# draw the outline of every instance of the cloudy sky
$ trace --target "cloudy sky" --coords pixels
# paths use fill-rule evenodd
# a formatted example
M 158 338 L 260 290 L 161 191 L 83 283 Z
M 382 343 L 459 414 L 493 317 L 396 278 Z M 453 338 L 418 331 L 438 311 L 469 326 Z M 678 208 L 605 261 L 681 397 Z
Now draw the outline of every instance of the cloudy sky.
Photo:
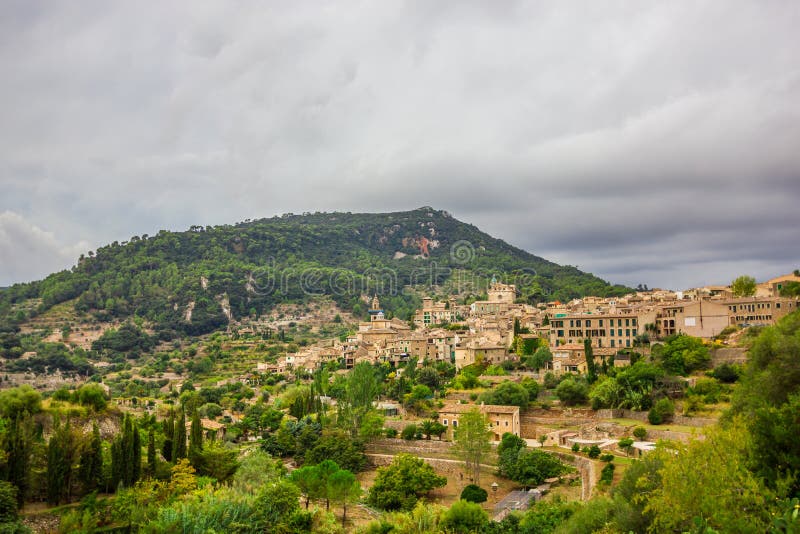
M 303 211 L 386 211 L 432 205 L 538 255 L 595 273 L 613 282 L 678 288 L 726 281 L 745 272 L 764 280 L 800 266 L 800 1 L 556 1 L 205 2 L 53 1 L 3 0 L 0 13 L 0 286 L 36 278 L 72 265 L 80 253 L 133 235 Z

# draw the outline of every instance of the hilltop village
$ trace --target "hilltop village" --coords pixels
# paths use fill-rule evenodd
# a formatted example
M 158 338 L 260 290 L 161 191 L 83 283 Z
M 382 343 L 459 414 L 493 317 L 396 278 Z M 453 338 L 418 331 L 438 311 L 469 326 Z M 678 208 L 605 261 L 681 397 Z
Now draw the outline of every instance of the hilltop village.
M 440 531 L 549 532 L 627 486 L 641 483 L 641 465 L 700 454 L 730 437 L 715 425 L 726 410 L 741 410 L 740 378 L 750 373 L 749 352 L 762 336 L 789 335 L 798 316 L 800 272 L 762 282 L 697 288 L 681 292 L 642 288 L 623 297 L 593 297 L 528 305 L 513 285 L 492 278 L 477 298 L 431 292 L 420 295 L 421 306 L 405 321 L 381 305 L 381 295 L 362 295 L 366 311 L 361 321 L 324 298 L 275 308 L 271 314 L 231 322 L 225 330 L 187 340 L 162 341 L 143 320 L 101 325 L 83 323 L 58 306 L 3 337 L 6 372 L 0 392 L 0 412 L 12 429 L 27 429 L 25 467 L 5 475 L 21 502 L 77 505 L 75 499 L 104 493 L 105 505 L 85 518 L 78 509 L 28 509 L 21 520 L 39 531 L 70 531 L 84 519 L 97 526 L 118 526 L 128 521 L 174 526 L 176 507 L 189 505 L 175 480 L 196 489 L 203 479 L 219 483 L 189 500 L 203 509 L 232 483 L 234 499 L 243 499 L 254 518 L 280 494 L 295 495 L 277 517 L 288 528 L 303 517 L 312 532 L 327 520 L 332 529 L 371 531 L 381 522 L 411 521 L 411 514 L 430 514 Z M 631 499 L 635 524 L 660 521 Z M 560 517 L 546 529 L 518 530 L 519 523 L 543 521 L 545 517 Z M 343 487 L 315 482 L 338 471 Z M 11 436 L 4 446 L 8 459 L 19 453 Z M 140 496 L 150 500 L 138 517 L 133 511 Z M 640 531 L 620 518 L 613 519 L 622 531 Z M 462 515 L 473 517 L 472 527 L 447 527 L 465 520 Z M 303 503 L 317 502 L 313 512 L 303 512 Z M 763 449 L 786 447 L 778 439 Z M 779 491 L 766 479 L 764 491 Z M 260 493 L 247 493 L 246 487 L 261 487 Z M 663 521 L 673 513 L 665 507 Z
M 258 365 L 258 371 L 282 372 L 304 370 L 310 373 L 326 362 L 341 360 L 348 369 L 362 361 L 402 366 L 413 358 L 421 365 L 425 360 L 453 363 L 458 370 L 477 362 L 500 365 L 509 360 L 518 361 L 522 355 L 515 347 L 517 340 L 537 347 L 548 346 L 554 358 L 542 369 L 557 374 L 587 372 L 583 341 L 588 340 L 596 360 L 614 357 L 614 365 L 621 366 L 630 364 L 629 349 L 637 349 L 676 334 L 682 334 L 709 341 L 738 328 L 772 325 L 781 318 L 797 310 L 799 298 L 781 296 L 784 284 L 800 282 L 800 276 L 789 274 L 757 284 L 753 296 L 735 297 L 729 286 L 710 286 L 679 292 L 663 290 L 638 291 L 624 297 L 604 298 L 590 296 L 564 303 L 556 301 L 535 306 L 516 303 L 516 288 L 493 279 L 486 292 L 486 299 L 460 305 L 455 297 L 440 301 L 426 296 L 410 323 L 396 318 L 388 320 L 377 296 L 370 300 L 369 321 L 359 323 L 357 331 L 342 341 L 332 341 L 329 346 L 314 347 L 281 357 L 273 364 Z M 247 327 L 236 331 L 241 334 L 256 334 L 259 328 Z

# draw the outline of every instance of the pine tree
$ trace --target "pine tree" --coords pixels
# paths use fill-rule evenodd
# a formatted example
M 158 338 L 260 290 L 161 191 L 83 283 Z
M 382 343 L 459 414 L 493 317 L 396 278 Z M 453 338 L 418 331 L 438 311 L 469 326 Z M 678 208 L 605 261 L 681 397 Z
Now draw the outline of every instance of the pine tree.
M 185 413 L 182 408 L 177 419 L 176 418 L 173 439 L 172 463 L 176 463 L 179 460 L 187 457 L 186 430 L 186 422 Z
M 200 457 L 203 447 L 202 425 L 197 411 L 195 410 L 193 415 L 190 429 L 189 446 L 189 459 L 195 469 L 198 469 Z

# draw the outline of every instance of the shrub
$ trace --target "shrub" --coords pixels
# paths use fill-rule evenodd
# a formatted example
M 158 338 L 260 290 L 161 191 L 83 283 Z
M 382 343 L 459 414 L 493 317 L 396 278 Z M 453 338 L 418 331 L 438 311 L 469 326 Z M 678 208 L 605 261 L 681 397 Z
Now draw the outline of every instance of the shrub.
M 465 487 L 460 496 L 461 499 L 469 502 L 478 503 L 486 502 L 488 498 L 488 492 L 484 489 L 474 484 L 470 484 Z
M 605 453 L 607 454 L 602 454 L 599 459 L 604 462 L 609 463 L 613 461 L 614 459 L 614 455 L 609 453 Z
M 389 438 L 394 438 L 396 437 L 398 433 L 396 429 L 392 428 L 385 428 L 384 431 L 386 437 Z
M 418 433 L 417 425 L 413 424 L 409 424 L 403 428 L 401 435 L 402 439 L 407 440 L 415 440 Z
M 643 441 L 647 436 L 647 429 L 641 426 L 637 426 L 633 431 L 633 434 L 638 440 Z
M 650 424 L 657 425 L 661 424 L 670 420 L 674 414 L 675 409 L 673 402 L 666 398 L 662 398 L 657 401 L 648 413 L 648 420 Z
M 724 363 L 715 368 L 711 375 L 721 382 L 730 384 L 735 382 L 739 379 L 741 372 L 741 367 Z
M 474 503 L 463 500 L 459 500 L 452 505 L 443 515 L 439 526 L 446 532 L 463 533 L 467 533 L 480 531 L 489 521 L 488 515 L 479 504 Z
M 579 444 L 575 443 L 572 446 L 571 450 L 576 453 L 580 452 L 581 449 Z
M 609 463 L 602 469 L 601 473 L 600 482 L 608 484 L 612 483 L 615 466 L 613 463 Z
M 601 449 L 596 445 L 592 445 L 589 449 L 588 452 L 588 456 L 593 459 L 595 459 L 599 457 L 601 453 Z
M 588 387 L 584 382 L 578 379 L 571 378 L 567 378 L 560 383 L 556 389 L 556 394 L 563 405 L 570 406 L 585 403 L 588 398 Z

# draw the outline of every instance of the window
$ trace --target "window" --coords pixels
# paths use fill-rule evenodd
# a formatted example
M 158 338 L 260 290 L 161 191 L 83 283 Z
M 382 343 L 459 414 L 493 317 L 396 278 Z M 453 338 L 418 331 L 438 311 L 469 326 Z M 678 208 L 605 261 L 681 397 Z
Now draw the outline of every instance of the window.
M 613 339 L 611 339 L 610 343 L 612 348 L 615 347 L 615 340 Z
M 448 426 L 448 419 L 443 419 L 443 426 Z
M 630 326 L 630 319 L 625 319 L 625 326 Z
M 505 426 L 508 427 L 508 421 L 505 421 Z
M 622 337 L 622 329 L 620 329 L 622 328 L 618 329 L 618 336 L 621 337 Z
M 454 428 L 458 426 L 458 422 L 457 420 L 453 420 L 452 425 Z
M 602 327 L 604 326 L 604 321 L 605 320 L 601 319 L 599 321 L 599 326 Z

